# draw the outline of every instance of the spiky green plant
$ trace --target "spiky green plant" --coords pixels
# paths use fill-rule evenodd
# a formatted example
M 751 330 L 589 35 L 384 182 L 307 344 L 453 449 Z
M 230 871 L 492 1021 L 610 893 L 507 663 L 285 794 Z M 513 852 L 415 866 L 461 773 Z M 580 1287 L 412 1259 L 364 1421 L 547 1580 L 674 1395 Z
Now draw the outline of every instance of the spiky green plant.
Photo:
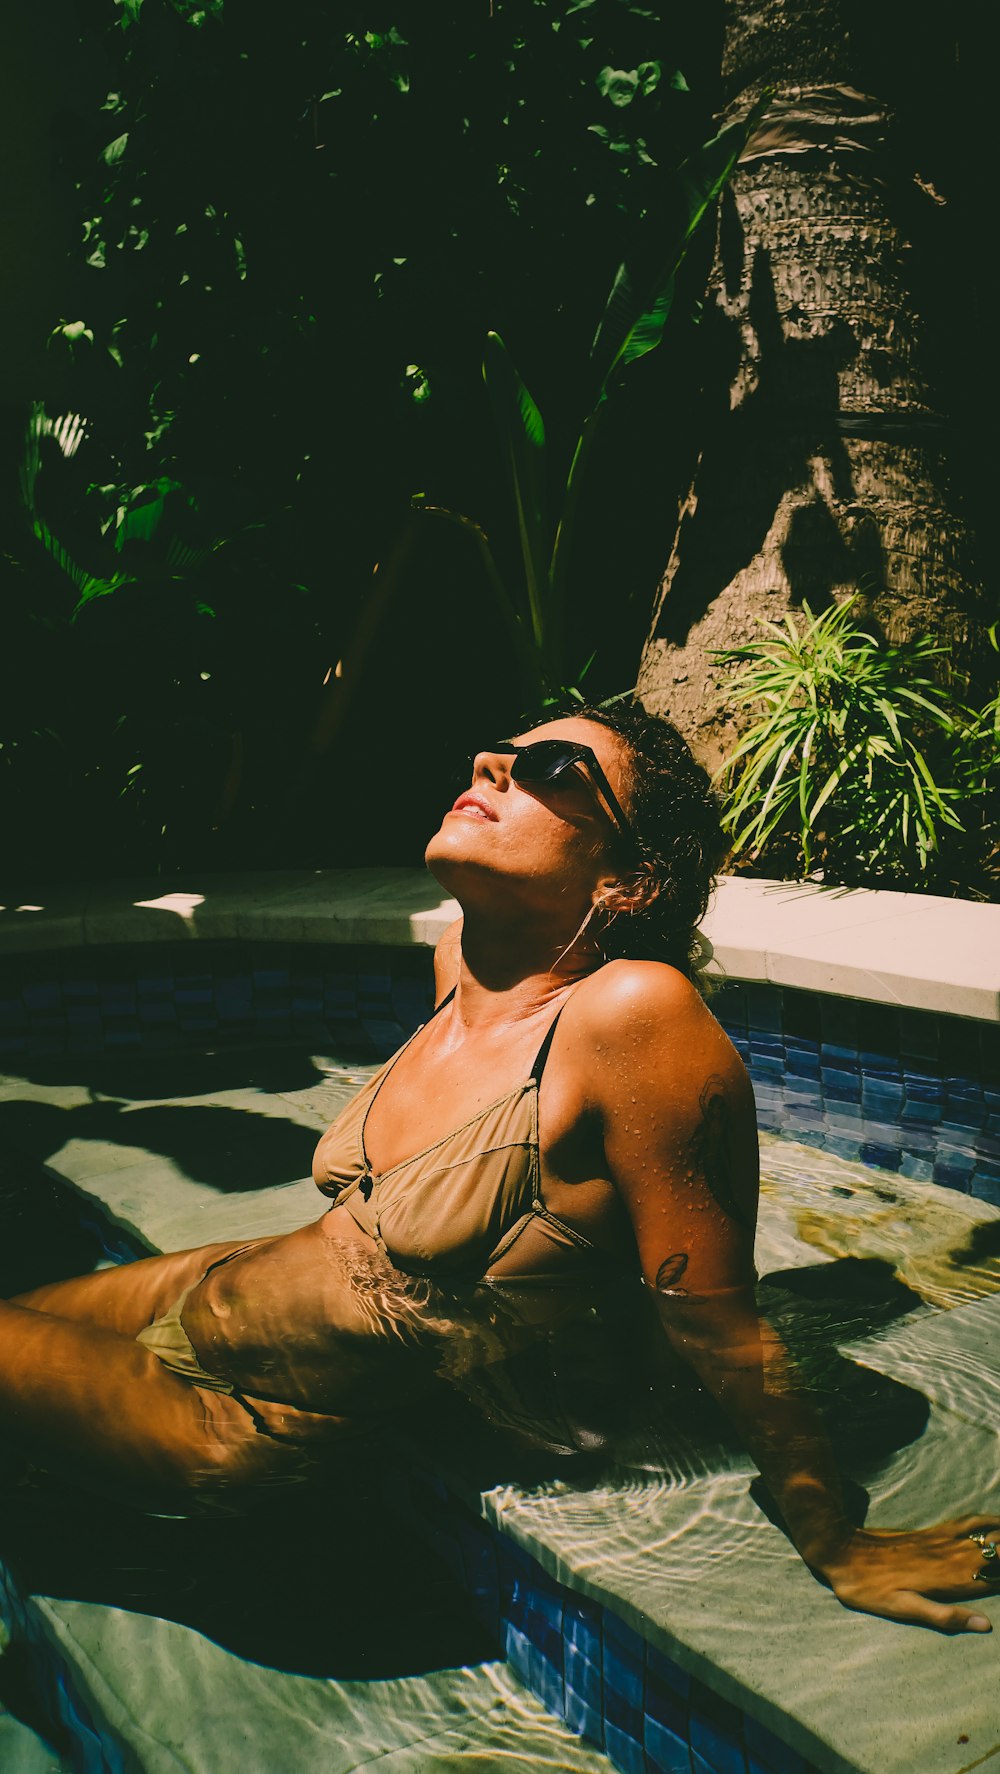
M 942 844 L 964 834 L 958 764 L 974 715 L 932 676 L 929 668 L 946 650 L 927 637 L 895 647 L 882 645 L 857 622 L 855 596 L 816 615 L 803 603 L 801 621 L 789 613 L 781 623 L 764 623 L 765 639 L 717 655 L 739 666 L 726 695 L 756 717 L 716 775 L 726 794 L 726 815 L 734 855 L 757 859 L 794 839 L 802 875 L 821 869 L 825 881 L 926 884 L 942 871 Z

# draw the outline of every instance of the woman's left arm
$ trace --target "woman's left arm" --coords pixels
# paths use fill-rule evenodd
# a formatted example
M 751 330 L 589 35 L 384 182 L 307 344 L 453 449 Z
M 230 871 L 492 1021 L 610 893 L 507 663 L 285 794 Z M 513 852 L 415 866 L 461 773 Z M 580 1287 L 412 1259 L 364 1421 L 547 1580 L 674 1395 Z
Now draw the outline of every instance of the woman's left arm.
M 654 963 L 618 962 L 603 970 L 600 990 L 590 997 L 591 1053 L 588 1071 L 610 1171 L 633 1225 L 645 1283 L 654 1295 L 665 1333 L 724 1409 L 761 1469 L 800 1554 L 848 1607 L 949 1632 L 991 1629 L 986 1617 L 953 1604 L 984 1592 L 974 1576 L 982 1555 L 969 1538 L 973 1531 L 1000 1538 L 1000 1516 L 967 1518 L 908 1533 L 873 1532 L 852 1527 L 845 1514 L 839 1481 L 823 1427 L 798 1388 L 790 1357 L 775 1330 L 756 1312 L 753 1249 L 757 1201 L 757 1143 L 752 1089 L 738 1055 L 693 988 L 671 969 Z

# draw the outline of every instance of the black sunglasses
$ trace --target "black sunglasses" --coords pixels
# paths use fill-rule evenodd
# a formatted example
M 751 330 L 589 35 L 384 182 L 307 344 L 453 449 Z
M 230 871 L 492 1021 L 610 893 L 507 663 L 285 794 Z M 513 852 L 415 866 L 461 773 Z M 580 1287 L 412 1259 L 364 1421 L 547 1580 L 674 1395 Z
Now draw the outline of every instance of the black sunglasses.
M 525 784 L 551 783 L 578 764 L 583 764 L 591 780 L 588 784 L 604 807 L 620 835 L 634 848 L 637 844 L 636 836 L 593 750 L 587 745 L 566 740 L 551 739 L 520 746 L 506 739 L 484 746 L 479 750 L 514 757 L 509 771 L 512 780 Z

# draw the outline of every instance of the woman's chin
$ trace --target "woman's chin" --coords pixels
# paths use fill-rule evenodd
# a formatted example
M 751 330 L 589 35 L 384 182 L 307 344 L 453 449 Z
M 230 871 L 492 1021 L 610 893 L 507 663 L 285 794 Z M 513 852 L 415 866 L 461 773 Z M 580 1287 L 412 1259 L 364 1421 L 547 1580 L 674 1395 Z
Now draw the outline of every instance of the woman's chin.
M 424 860 L 426 867 L 442 884 L 451 887 L 453 875 L 470 866 L 481 868 L 486 859 L 482 842 L 482 830 L 475 820 L 446 817 L 438 831 L 432 836 L 425 849 Z

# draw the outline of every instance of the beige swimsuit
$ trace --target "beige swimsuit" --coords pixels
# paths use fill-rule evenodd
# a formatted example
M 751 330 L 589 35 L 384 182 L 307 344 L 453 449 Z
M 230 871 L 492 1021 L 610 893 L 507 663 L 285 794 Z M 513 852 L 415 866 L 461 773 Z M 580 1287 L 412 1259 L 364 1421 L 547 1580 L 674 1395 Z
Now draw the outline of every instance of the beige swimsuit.
M 523 1284 L 529 1295 L 549 1295 L 549 1312 L 555 1294 L 592 1286 L 597 1274 L 621 1267 L 547 1207 L 541 1191 L 538 1132 L 538 1089 L 558 1019 L 556 1015 L 527 1078 L 442 1139 L 377 1176 L 373 1173 L 365 1148 L 365 1124 L 375 1098 L 409 1041 L 377 1072 L 335 1120 L 320 1141 L 313 1170 L 321 1190 L 347 1209 L 380 1255 L 402 1278 L 425 1277 L 448 1288 L 493 1281 L 488 1272 L 502 1257 L 508 1258 L 501 1286 L 509 1293 L 518 1244 L 531 1226 L 552 1246 L 553 1264 L 538 1273 L 537 1253 Z M 188 1383 L 242 1397 L 233 1382 L 208 1371 L 202 1364 L 182 1322 L 187 1299 L 209 1274 L 253 1253 L 302 1236 L 294 1233 L 287 1239 L 257 1239 L 217 1258 L 160 1318 L 140 1332 L 137 1340 Z M 312 1327 L 330 1322 L 330 1359 L 336 1362 L 337 1305 L 327 1277 L 320 1310 L 299 1282 L 292 1297 L 301 1316 L 303 1341 Z M 524 1311 L 512 1308 L 523 1324 L 538 1316 L 531 1306 Z M 390 1304 L 376 1330 L 382 1334 L 393 1309 Z

